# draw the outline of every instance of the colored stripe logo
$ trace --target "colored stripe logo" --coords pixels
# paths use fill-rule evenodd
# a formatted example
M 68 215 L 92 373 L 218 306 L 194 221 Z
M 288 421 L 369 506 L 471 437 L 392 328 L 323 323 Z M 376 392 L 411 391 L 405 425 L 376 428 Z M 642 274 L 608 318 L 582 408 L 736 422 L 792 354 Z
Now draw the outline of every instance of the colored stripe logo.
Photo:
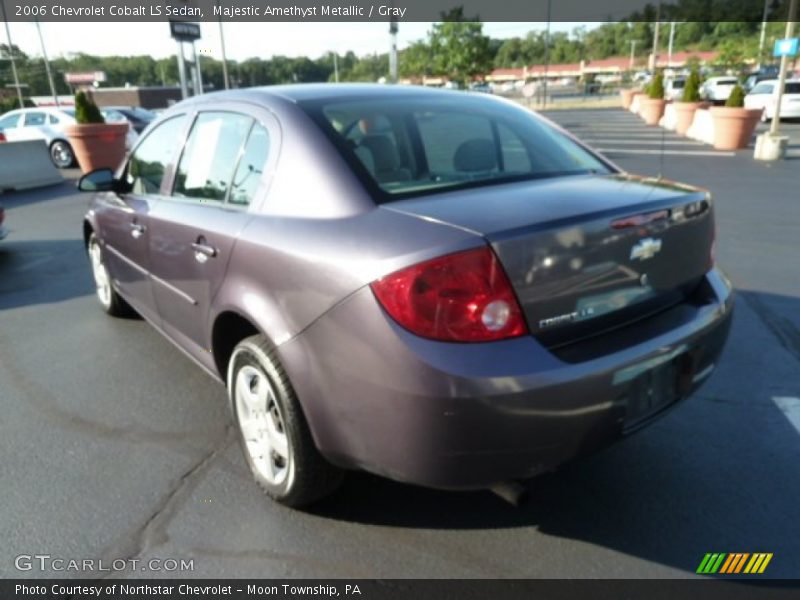
M 773 557 L 773 553 L 706 553 L 695 573 L 704 574 L 762 574 Z

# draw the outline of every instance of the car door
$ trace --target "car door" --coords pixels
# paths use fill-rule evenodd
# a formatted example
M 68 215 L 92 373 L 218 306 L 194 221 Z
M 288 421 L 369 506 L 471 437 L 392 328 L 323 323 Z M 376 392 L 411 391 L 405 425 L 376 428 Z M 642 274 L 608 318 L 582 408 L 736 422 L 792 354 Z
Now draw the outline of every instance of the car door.
M 126 191 L 118 194 L 110 192 L 105 194 L 104 201 L 96 206 L 95 217 L 106 264 L 115 285 L 135 309 L 143 316 L 155 322 L 159 321 L 150 281 L 150 259 L 149 255 L 150 225 L 150 214 L 163 195 L 169 169 L 180 146 L 187 123 L 186 115 L 176 115 L 158 124 L 136 148 L 127 162 L 121 175 Z
M 164 331 L 202 363 L 213 366 L 209 352 L 208 325 L 210 306 L 224 276 L 237 236 L 251 218 L 248 207 L 261 180 L 277 125 L 239 112 L 209 110 L 199 112 L 196 116 L 175 173 L 171 197 L 160 202 L 151 213 L 150 253 L 152 268 L 153 291 Z

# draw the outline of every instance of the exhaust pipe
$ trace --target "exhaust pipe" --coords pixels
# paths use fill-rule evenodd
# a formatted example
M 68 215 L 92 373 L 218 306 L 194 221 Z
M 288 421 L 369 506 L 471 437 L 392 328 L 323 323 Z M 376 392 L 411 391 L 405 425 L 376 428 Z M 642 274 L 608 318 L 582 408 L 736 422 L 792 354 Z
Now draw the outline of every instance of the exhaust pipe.
M 522 485 L 515 481 L 508 481 L 495 484 L 488 489 L 492 492 L 515 507 L 519 508 L 527 499 L 527 489 Z

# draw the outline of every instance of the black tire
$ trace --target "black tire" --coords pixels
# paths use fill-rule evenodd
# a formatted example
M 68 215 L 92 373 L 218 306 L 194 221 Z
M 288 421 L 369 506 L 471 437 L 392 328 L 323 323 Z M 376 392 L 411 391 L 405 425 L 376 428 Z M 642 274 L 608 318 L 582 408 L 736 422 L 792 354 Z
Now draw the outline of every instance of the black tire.
M 268 496 L 279 503 L 293 507 L 307 506 L 332 493 L 340 484 L 343 478 L 343 471 L 328 463 L 317 450 L 294 390 L 271 345 L 265 336 L 259 334 L 243 339 L 234 349 L 228 367 L 227 382 L 235 426 L 245 459 L 257 483 Z M 242 411 L 249 410 L 241 407 L 243 402 L 237 395 L 237 386 L 249 375 L 254 373 L 253 369 L 259 372 L 272 392 L 272 400 L 268 399 L 264 419 L 269 414 L 280 418 L 276 428 L 288 441 L 288 460 L 271 452 L 270 464 L 284 462 L 286 473 L 282 481 L 275 482 L 265 476 L 263 456 L 259 467 L 253 451 L 246 442 Z
M 75 156 L 70 144 L 64 140 L 55 140 L 50 145 L 49 151 L 51 160 L 56 167 L 60 169 L 68 168 L 75 165 Z
M 87 254 L 89 258 L 92 269 L 96 287 L 96 296 L 100 305 L 104 312 L 111 316 L 118 317 L 130 317 L 136 314 L 132 308 L 117 292 L 114 288 L 112 283 L 112 279 L 106 267 L 102 258 L 102 254 L 97 236 L 93 231 L 89 237 L 87 244 Z M 102 277 L 105 277 L 105 281 L 108 287 L 107 290 L 101 291 Z M 96 266 L 94 256 L 95 248 L 99 256 L 100 263 Z M 97 269 L 103 270 L 101 275 Z

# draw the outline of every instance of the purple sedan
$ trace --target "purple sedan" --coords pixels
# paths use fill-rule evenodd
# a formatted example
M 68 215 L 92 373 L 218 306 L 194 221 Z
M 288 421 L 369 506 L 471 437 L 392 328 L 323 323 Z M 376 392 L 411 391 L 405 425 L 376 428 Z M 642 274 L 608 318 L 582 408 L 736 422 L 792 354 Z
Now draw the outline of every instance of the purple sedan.
M 548 121 L 508 101 L 485 95 L 397 86 L 299 85 L 211 93 L 176 104 L 151 125 L 118 172 L 98 171 L 83 176 L 79 189 L 95 192 L 82 227 L 101 305 L 109 315 L 137 312 L 227 388 L 233 417 L 250 470 L 267 495 L 290 506 L 306 505 L 333 491 L 346 469 L 362 469 L 406 482 L 447 489 L 487 488 L 534 476 L 643 426 L 693 392 L 713 371 L 727 336 L 733 302 L 732 286 L 714 263 L 714 208 L 708 192 L 687 185 L 629 175 Z

